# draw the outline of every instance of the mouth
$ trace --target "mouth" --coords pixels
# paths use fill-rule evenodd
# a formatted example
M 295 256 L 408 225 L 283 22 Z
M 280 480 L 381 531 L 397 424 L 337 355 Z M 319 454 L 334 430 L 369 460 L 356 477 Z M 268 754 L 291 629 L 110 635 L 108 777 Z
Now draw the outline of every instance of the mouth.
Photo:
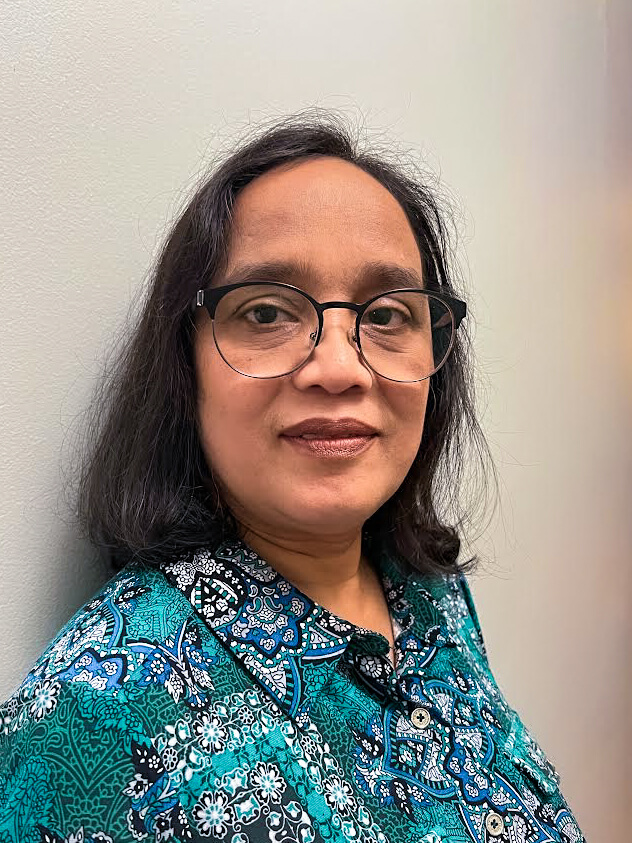
M 374 436 L 378 435 L 377 429 L 367 423 L 351 418 L 334 419 L 320 418 L 309 418 L 282 430 L 281 435 L 285 437 L 311 439 L 332 440 Z
M 282 431 L 281 438 L 302 452 L 322 457 L 341 457 L 345 458 L 357 456 L 365 451 L 379 435 L 377 430 L 373 427 L 356 419 L 345 418 L 336 420 L 321 418 L 314 418 L 305 420 Z

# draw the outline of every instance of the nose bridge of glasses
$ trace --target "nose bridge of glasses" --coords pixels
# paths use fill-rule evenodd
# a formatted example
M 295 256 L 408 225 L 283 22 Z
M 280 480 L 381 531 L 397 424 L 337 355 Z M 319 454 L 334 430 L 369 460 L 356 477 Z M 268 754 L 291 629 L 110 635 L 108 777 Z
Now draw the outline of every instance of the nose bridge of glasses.
M 345 310 L 352 311 L 354 315 L 350 315 L 346 320 L 341 313 L 341 320 L 335 319 L 333 326 L 330 319 L 329 329 L 331 329 L 336 323 L 341 322 L 345 334 L 351 344 L 357 344 L 356 327 L 357 321 L 357 317 L 362 307 L 352 302 L 334 301 L 330 301 L 318 305 L 318 309 L 321 320 L 321 331 L 316 344 L 319 345 L 323 337 L 325 321 L 324 314 L 326 310 Z

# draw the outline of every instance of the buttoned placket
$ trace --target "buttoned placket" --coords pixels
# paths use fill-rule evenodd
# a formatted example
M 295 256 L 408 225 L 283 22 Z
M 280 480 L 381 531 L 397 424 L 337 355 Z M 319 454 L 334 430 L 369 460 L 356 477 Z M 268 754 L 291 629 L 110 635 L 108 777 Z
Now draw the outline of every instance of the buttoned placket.
M 347 681 L 366 686 L 382 705 L 385 725 L 404 717 L 410 725 L 403 730 L 423 731 L 429 740 L 445 741 L 453 729 L 429 688 L 441 682 L 431 665 L 443 648 L 457 648 L 466 660 L 471 676 L 490 706 L 485 716 L 499 732 L 497 747 L 535 780 L 546 793 L 552 792 L 557 785 L 545 759 L 536 758 L 539 750 L 516 716 L 508 723 L 514 713 L 505 703 L 478 648 L 475 653 L 467 626 L 469 614 L 459 590 L 463 587 L 455 577 L 433 584 L 393 572 L 389 562 L 379 565 L 394 630 L 396 657 L 394 666 L 387 659 L 389 641 L 377 632 L 352 625 L 310 600 L 241 543 L 224 546 L 213 556 L 206 551 L 189 559 L 189 570 L 179 583 L 175 566 L 166 573 L 191 602 L 208 627 L 250 676 L 301 729 L 312 728 L 310 709 L 321 695 L 325 695 L 336 671 L 344 675 Z M 274 628 L 275 614 L 286 614 L 294 600 L 298 603 L 296 640 L 275 638 L 273 654 L 253 667 L 253 647 L 242 633 L 259 609 L 255 604 L 262 594 L 272 595 L 266 619 Z M 476 821 L 483 824 L 490 839 L 505 834 L 505 820 L 499 810 L 481 808 Z M 464 693 L 469 680 L 448 659 L 442 661 L 441 675 L 450 674 Z M 362 667 L 361 659 L 374 659 L 381 667 L 379 681 Z M 294 693 L 288 696 L 278 690 L 293 683 Z M 270 684 L 275 675 L 281 677 L 281 685 Z
M 278 574 L 256 554 L 239 541 L 224 543 L 215 553 L 201 551 L 166 568 L 165 574 L 186 595 L 212 632 L 283 710 L 301 727 L 308 725 L 311 706 L 327 686 L 333 671 L 339 669 L 339 663 L 354 665 L 361 681 L 393 704 L 409 719 L 414 711 L 419 722 L 433 716 L 430 708 L 423 706 L 406 691 L 405 680 L 422 674 L 441 641 L 437 624 L 445 628 L 445 618 L 428 592 L 424 594 L 436 626 L 410 634 L 415 623 L 407 593 L 408 585 L 405 575 L 391 558 L 385 555 L 378 557 L 377 564 L 384 588 L 395 639 L 395 664 L 388 661 L 389 642 L 383 635 L 347 622 L 315 603 Z M 304 637 L 295 645 L 276 642 L 273 654 L 256 657 L 244 631 L 255 613 L 255 602 L 267 594 L 270 600 L 267 620 L 274 626 L 274 612 L 283 613 L 297 601 L 303 608 Z M 368 673 L 357 667 L 363 658 L 376 660 L 381 667 L 379 689 Z M 296 683 L 295 678 L 306 668 L 309 673 L 309 683 Z M 282 692 L 291 684 L 295 692 L 290 698 Z M 281 685 L 275 684 L 274 676 L 286 677 Z M 437 640 L 426 641 L 429 636 Z
M 440 714 L 429 704 L 422 703 L 407 691 L 404 679 L 422 678 L 426 668 L 432 661 L 439 649 L 438 645 L 432 645 L 433 652 L 411 651 L 401 648 L 401 634 L 395 637 L 396 664 L 391 664 L 385 654 L 388 650 L 388 642 L 384 637 L 369 630 L 357 628 L 342 660 L 357 674 L 359 680 L 382 699 L 395 705 L 400 712 L 409 718 L 414 726 L 421 729 L 427 729 L 434 721 L 443 722 Z M 380 682 L 378 676 L 374 676 L 363 664 L 363 659 L 378 659 L 383 667 L 381 675 L 386 678 L 386 682 Z M 441 646 L 456 647 L 454 640 L 448 639 Z

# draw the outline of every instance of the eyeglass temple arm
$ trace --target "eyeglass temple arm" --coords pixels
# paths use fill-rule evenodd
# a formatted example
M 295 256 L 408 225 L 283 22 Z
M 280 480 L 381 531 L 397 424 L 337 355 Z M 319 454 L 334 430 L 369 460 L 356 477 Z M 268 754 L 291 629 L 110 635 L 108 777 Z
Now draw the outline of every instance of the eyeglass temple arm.
M 195 298 L 191 302 L 190 308 L 192 315 L 194 315 L 198 307 L 206 307 L 206 308 L 211 316 L 211 302 L 205 294 L 207 291 L 201 289 L 196 292 Z

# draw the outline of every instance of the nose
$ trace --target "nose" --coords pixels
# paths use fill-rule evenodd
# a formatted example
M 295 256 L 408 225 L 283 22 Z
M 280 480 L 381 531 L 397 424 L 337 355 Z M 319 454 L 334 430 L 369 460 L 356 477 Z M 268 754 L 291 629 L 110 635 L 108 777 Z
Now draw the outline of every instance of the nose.
M 333 394 L 339 394 L 353 387 L 369 389 L 373 382 L 373 373 L 367 366 L 361 356 L 355 338 L 355 319 L 351 314 L 340 311 L 330 312 L 324 314 L 324 324 L 319 341 L 304 365 L 293 374 L 294 383 L 300 389 L 306 389 L 313 386 L 319 386 Z

